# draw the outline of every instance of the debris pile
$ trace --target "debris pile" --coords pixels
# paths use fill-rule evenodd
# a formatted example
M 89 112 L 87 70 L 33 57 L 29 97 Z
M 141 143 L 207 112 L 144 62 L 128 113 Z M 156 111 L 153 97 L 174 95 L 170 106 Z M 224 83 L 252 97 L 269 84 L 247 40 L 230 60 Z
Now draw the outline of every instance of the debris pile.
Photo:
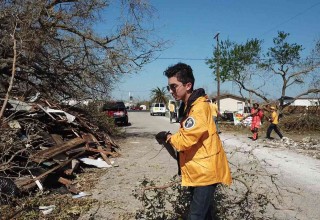
M 318 113 L 313 114 L 311 113 L 301 113 L 299 114 L 293 114 L 287 115 L 281 119 L 281 123 L 284 129 L 284 130 L 291 131 L 293 130 L 298 131 L 320 131 L 320 114 Z
M 108 131 L 104 131 L 96 125 L 90 122 L 90 116 L 76 108 L 64 107 L 61 105 L 53 105 L 46 101 L 38 102 L 24 102 L 16 100 L 9 100 L 1 123 L 0 132 L 0 204 L 3 199 L 3 195 L 10 196 L 15 196 L 21 193 L 29 191 L 37 187 L 41 190 L 48 185 L 61 184 L 65 185 L 70 192 L 77 194 L 80 192 L 72 184 L 73 173 L 84 163 L 99 167 L 112 167 L 112 159 L 119 156 L 119 147 L 110 137 Z
M 287 137 L 283 137 L 280 141 L 275 139 L 276 140 L 268 141 L 268 147 L 275 147 L 279 148 L 280 147 L 284 147 L 298 152 L 312 157 L 316 159 L 320 159 L 320 140 L 315 138 L 310 137 L 306 137 L 302 139 L 299 141 L 295 141 Z

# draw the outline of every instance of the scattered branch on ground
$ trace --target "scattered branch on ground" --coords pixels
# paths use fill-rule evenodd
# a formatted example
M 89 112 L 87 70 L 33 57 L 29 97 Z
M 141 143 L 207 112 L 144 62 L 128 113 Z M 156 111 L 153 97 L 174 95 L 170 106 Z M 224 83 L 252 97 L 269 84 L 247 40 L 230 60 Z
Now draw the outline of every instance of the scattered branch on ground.
M 299 191 L 286 188 L 280 183 L 276 175 L 269 172 L 262 166 L 260 161 L 253 155 L 252 150 L 244 151 L 236 148 L 228 157 L 233 175 L 233 184 L 229 187 L 223 185 L 219 185 L 214 196 L 215 202 L 214 215 L 219 219 L 277 219 L 278 215 L 284 212 L 298 212 L 298 207 L 293 207 L 291 203 L 293 199 L 289 196 L 293 194 L 299 195 Z M 156 185 L 154 181 L 146 179 L 142 180 L 139 187 L 133 192 L 135 198 L 142 202 L 142 208 L 136 212 L 136 219 L 184 219 L 187 215 L 191 197 L 190 191 L 188 187 L 181 187 L 176 175 L 171 182 L 162 186 Z

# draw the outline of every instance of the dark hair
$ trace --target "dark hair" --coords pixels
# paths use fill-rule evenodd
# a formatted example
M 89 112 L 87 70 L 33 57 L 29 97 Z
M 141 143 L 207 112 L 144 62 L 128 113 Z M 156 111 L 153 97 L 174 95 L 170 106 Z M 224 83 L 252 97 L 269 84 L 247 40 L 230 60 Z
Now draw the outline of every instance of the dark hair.
M 259 104 L 257 103 L 253 103 L 253 106 L 255 106 L 259 107 Z
M 164 75 L 170 78 L 174 76 L 176 76 L 178 80 L 184 84 L 189 83 L 189 81 L 192 85 L 192 89 L 193 91 L 193 86 L 195 81 L 192 68 L 188 65 L 184 63 L 177 63 L 177 64 L 170 66 L 164 71 Z
M 216 98 L 212 98 L 211 102 L 212 100 L 212 102 L 216 102 Z

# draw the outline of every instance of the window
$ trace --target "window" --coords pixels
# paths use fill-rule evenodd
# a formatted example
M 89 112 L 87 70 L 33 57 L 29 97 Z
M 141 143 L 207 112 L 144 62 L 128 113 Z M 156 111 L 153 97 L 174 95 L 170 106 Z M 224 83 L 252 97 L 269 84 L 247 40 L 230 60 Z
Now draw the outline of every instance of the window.
M 241 102 L 237 102 L 237 109 L 238 113 L 240 110 L 242 113 L 243 109 L 243 103 Z

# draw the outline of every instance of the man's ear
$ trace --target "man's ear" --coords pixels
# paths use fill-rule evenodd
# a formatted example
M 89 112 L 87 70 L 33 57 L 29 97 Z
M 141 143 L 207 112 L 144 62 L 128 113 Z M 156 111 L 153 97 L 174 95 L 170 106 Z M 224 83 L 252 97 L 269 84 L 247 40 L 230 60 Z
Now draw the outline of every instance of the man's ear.
M 193 83 L 190 82 L 186 83 L 186 87 L 187 91 L 191 91 L 192 85 L 192 84 Z

